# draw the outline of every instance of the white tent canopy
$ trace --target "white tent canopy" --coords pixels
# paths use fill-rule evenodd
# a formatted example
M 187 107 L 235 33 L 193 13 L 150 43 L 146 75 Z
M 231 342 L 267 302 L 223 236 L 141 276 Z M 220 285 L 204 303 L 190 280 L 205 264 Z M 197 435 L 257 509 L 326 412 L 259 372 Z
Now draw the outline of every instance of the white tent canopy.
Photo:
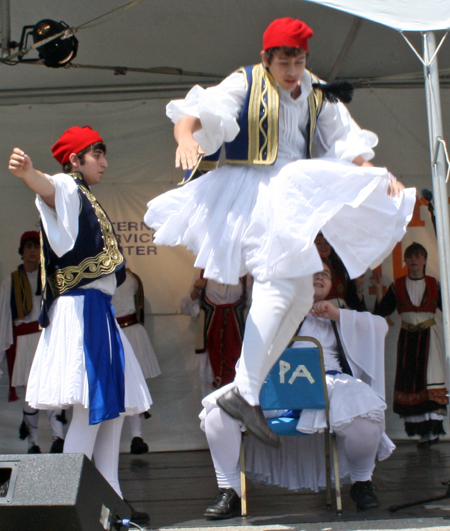
M 329 0 L 325 1 L 317 0 L 309 0 L 319 4 L 337 9 L 384 25 L 402 31 L 430 31 L 445 30 L 450 28 L 450 3 L 446 0 Z

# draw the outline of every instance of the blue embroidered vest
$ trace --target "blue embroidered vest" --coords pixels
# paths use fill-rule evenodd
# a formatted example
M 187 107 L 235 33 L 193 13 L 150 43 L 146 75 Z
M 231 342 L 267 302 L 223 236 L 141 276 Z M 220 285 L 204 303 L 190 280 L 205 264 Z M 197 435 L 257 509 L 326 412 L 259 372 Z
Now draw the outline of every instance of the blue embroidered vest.
M 238 119 L 239 132 L 233 141 L 225 143 L 226 164 L 243 164 L 270 165 L 274 164 L 277 158 L 278 150 L 279 92 L 275 80 L 262 64 L 240 68 L 237 72 L 244 73 L 247 91 L 242 110 Z M 318 116 L 322 107 L 323 93 L 320 89 L 313 89 L 308 97 L 309 113 L 307 148 L 307 158 L 311 158 L 312 144 Z M 194 170 L 189 170 L 180 184 L 184 184 L 218 167 L 221 151 L 221 147 L 217 152 L 211 155 L 200 158 Z M 320 80 L 310 72 L 314 84 Z
M 80 198 L 79 224 L 78 235 L 73 248 L 62 256 L 58 257 L 51 248 L 41 222 L 42 247 L 41 258 L 42 284 L 44 288 L 42 294 L 39 323 L 43 328 L 49 325 L 48 312 L 54 300 L 61 295 L 72 289 L 81 287 L 110 274 L 116 273 L 118 286 L 125 280 L 125 259 L 120 251 L 112 225 L 106 213 L 91 192 L 81 174 L 76 172 L 69 174 L 74 180 L 78 187 L 78 194 Z

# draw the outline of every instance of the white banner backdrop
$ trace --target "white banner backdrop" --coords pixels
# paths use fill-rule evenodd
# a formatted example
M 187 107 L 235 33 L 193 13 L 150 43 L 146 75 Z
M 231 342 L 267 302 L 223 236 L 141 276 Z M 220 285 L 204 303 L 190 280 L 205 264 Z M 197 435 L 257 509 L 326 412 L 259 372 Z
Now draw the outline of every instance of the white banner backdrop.
M 179 314 L 179 302 L 189 289 L 194 275 L 192 254 L 183 249 L 156 247 L 152 240 L 152 232 L 143 225 L 142 218 L 148 200 L 174 187 L 181 179 L 181 173 L 173 168 L 175 145 L 172 126 L 165 116 L 165 99 L 129 102 L 40 105 L 0 106 L 0 240 L 2 244 L 0 259 L 0 281 L 21 262 L 17 251 L 20 234 L 35 227 L 38 220 L 33 194 L 7 170 L 7 161 L 13 146 L 21 147 L 30 155 L 36 167 L 49 173 L 59 172 L 58 164 L 52 159 L 49 148 L 62 132 L 73 125 L 90 125 L 101 133 L 107 145 L 109 166 L 102 184 L 93 188 L 94 193 L 109 213 L 121 241 L 128 264 L 143 280 L 146 300 L 146 327 L 154 345 L 163 374 L 149 383 L 153 398 L 152 418 L 144 422 L 144 436 L 152 451 L 161 451 L 206 448 L 204 434 L 199 430 L 197 416 L 201 408 L 197 358 L 194 354 L 195 321 Z M 430 187 L 428 143 L 422 91 L 418 89 L 392 90 L 358 90 L 351 106 L 352 114 L 362 127 L 376 131 L 380 137 L 375 163 L 386 166 L 408 186 Z M 423 204 L 399 251 L 401 256 L 403 248 L 414 240 L 424 244 L 430 251 L 428 273 L 438 277 L 435 238 L 427 209 Z M 399 325 L 389 331 L 386 355 L 386 383 L 388 402 L 387 425 L 389 434 L 395 438 L 404 437 L 402 422 L 392 412 L 392 391 L 395 366 L 395 346 Z M 9 434 L 9 446 L 2 451 L 24 451 L 16 437 L 20 416 L 20 406 L 3 404 L 0 414 L 1 431 Z M 397 255 L 385 261 L 382 270 L 386 286 L 392 281 L 394 274 L 402 264 Z M 450 113 L 449 93 L 443 90 L 442 101 L 445 112 Z M 128 428 L 125 423 L 122 451 L 129 450 Z M 366 300 L 369 308 L 373 308 L 374 296 L 369 293 L 366 281 Z M 1 389 L 6 390 L 6 375 L 0 378 Z

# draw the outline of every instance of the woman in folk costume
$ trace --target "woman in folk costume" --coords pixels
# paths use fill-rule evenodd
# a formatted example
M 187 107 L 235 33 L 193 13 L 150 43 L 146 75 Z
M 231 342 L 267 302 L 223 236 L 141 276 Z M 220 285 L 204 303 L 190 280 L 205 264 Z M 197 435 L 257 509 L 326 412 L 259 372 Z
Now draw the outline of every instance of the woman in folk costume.
M 227 164 L 187 183 L 150 201 L 144 222 L 156 230 L 155 243 L 174 246 L 181 244 L 192 250 L 197 257 L 195 266 L 205 270 L 204 276 L 225 284 L 237 284 L 239 277 L 249 272 L 254 279 L 252 305 L 247 319 L 242 351 L 234 383 L 224 387 L 224 394 L 217 403 L 232 417 L 242 421 L 250 431 L 266 443 L 277 446 L 280 440 L 268 428 L 259 405 L 259 392 L 266 375 L 311 307 L 313 296 L 311 276 L 323 266 L 313 241 L 320 230 L 339 255 L 352 278 L 359 276 L 369 267 L 379 264 L 403 236 L 415 202 L 415 190 L 406 190 L 386 169 L 373 167 L 368 161 L 374 156 L 375 135 L 358 127 L 343 104 L 330 92 L 331 88 L 305 69 L 308 43 L 313 31 L 302 21 L 283 17 L 271 23 L 263 35 L 262 64 L 239 69 L 217 86 L 204 90 L 196 85 L 183 100 L 171 101 L 166 113 L 175 122 L 176 166 L 188 170 L 195 168 L 199 154 L 215 155 L 205 162 L 205 168 L 212 168 L 211 158 L 218 159 L 221 146 L 225 142 Z M 309 160 L 313 146 L 321 159 Z M 203 172 L 202 161 L 196 171 Z
M 374 311 L 376 315 L 387 316 L 397 310 L 402 320 L 397 349 L 397 365 L 394 389 L 394 412 L 404 419 L 405 430 L 408 436 L 420 436 L 418 447 L 424 447 L 439 442 L 439 436 L 445 433 L 443 426 L 443 415 L 447 414 L 448 394 L 445 383 L 443 325 L 440 311 L 441 301 L 439 285 L 436 279 L 425 274 L 428 251 L 420 244 L 415 242 L 404 251 L 404 260 L 408 268 L 408 275 L 398 278 L 390 287 L 383 298 L 382 281 L 379 275 L 374 274 L 370 279 L 377 289 L 377 301 Z

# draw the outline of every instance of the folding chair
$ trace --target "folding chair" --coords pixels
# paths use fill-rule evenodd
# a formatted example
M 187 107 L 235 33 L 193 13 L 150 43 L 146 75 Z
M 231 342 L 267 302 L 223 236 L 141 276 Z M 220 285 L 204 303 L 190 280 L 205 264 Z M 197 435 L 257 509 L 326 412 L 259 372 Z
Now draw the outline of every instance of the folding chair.
M 332 444 L 336 501 L 336 510 L 339 516 L 342 512 L 342 504 L 336 440 L 335 434 L 330 434 L 329 408 L 322 349 L 320 344 L 316 339 L 305 336 L 295 336 L 270 371 L 264 383 L 260 393 L 260 403 L 263 410 L 276 410 L 285 409 L 289 410 L 320 409 L 325 409 L 327 428 L 324 432 L 327 493 L 327 507 L 332 508 L 330 449 L 330 438 Z M 273 431 L 282 436 L 307 436 L 307 434 L 296 431 L 299 418 L 279 417 L 266 420 Z M 242 442 L 240 463 L 241 467 L 241 495 L 242 517 L 247 516 L 247 505 L 244 446 Z M 313 342 L 317 346 L 304 348 L 292 348 L 291 344 L 298 341 Z

